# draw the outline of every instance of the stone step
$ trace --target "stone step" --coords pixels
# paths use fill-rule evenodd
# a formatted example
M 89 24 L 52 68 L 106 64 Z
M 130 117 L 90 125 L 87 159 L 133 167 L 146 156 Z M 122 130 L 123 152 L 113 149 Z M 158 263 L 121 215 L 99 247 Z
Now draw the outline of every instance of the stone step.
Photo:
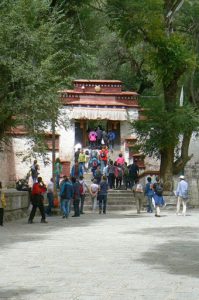
M 136 208 L 136 206 L 134 205 L 111 205 L 107 204 L 107 210 L 111 211 L 115 211 L 118 210 L 116 211 L 132 210 Z M 88 205 L 85 204 L 84 206 L 84 210 L 86 211 L 90 211 L 92 210 L 92 206 Z M 98 206 L 97 209 L 95 210 L 98 210 Z

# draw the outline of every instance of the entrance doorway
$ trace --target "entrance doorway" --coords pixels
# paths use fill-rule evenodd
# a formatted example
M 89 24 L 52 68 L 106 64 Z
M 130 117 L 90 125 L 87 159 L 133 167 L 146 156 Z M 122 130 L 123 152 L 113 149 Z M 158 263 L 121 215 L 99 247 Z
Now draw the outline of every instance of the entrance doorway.
M 115 135 L 116 135 L 115 144 L 116 145 L 120 145 L 121 141 L 120 136 L 120 121 L 102 120 L 76 120 L 75 123 L 75 145 L 77 144 L 81 144 L 82 147 L 88 147 L 89 145 L 88 139 L 88 135 L 91 129 L 96 130 L 99 125 L 103 130 L 104 130 L 107 132 L 110 130 L 114 131 Z

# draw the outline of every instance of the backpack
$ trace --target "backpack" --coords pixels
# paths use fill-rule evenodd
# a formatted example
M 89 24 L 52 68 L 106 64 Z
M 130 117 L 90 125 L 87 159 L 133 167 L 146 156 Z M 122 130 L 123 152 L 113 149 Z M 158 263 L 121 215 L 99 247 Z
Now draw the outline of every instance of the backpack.
M 92 165 L 93 168 L 96 168 L 98 165 L 98 161 L 97 160 L 93 160 Z
M 122 178 L 123 175 L 122 168 L 118 168 L 118 177 L 121 178 Z
M 155 193 L 159 196 L 162 196 L 163 190 L 163 188 L 161 184 L 155 184 L 154 189 L 155 189 Z
M 103 152 L 101 152 L 100 156 L 101 158 L 105 158 L 106 156 L 107 155 Z
M 80 183 L 80 190 L 79 188 L 80 195 L 83 195 L 84 194 L 84 190 L 83 183 Z
M 129 176 L 129 172 L 128 168 L 125 168 L 124 171 L 124 176 L 128 177 Z

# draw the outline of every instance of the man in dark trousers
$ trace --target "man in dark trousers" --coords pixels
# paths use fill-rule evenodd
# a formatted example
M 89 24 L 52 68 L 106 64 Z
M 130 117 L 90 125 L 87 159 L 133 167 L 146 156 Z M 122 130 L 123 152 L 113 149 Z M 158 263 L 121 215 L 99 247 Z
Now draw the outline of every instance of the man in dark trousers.
M 48 223 L 46 220 L 44 206 L 44 202 L 43 204 L 44 199 L 43 195 L 46 191 L 47 190 L 45 185 L 41 177 L 38 177 L 38 182 L 34 183 L 32 190 L 32 200 L 31 198 L 32 205 L 32 209 L 29 218 L 28 223 L 32 225 L 33 221 L 36 211 L 37 207 L 39 208 L 41 215 L 41 223 Z
M 72 177 L 71 179 L 73 186 L 73 201 L 74 211 L 74 215 L 71 217 L 79 217 L 80 215 L 79 205 L 80 203 L 80 184 L 78 180 L 77 181 L 75 177 Z
M 137 160 L 134 160 L 133 164 L 129 165 L 129 176 L 130 186 L 131 190 L 132 190 L 135 183 L 138 178 L 139 170 L 139 168 L 137 164 Z

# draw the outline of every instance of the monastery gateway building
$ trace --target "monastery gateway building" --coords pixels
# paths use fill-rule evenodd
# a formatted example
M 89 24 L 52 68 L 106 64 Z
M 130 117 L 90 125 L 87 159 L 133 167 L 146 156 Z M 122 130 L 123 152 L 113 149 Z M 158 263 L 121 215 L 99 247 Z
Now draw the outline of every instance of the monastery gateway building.
M 74 161 L 74 153 L 78 146 L 88 150 L 89 145 L 88 140 L 88 134 L 90 129 L 95 128 L 99 125 L 106 131 L 113 130 L 116 136 L 115 141 L 114 150 L 110 158 L 114 160 L 120 152 L 123 153 L 127 163 L 131 163 L 136 156 L 138 164 L 141 169 L 145 168 L 142 155 L 134 153 L 133 149 L 136 139 L 132 132 L 132 127 L 129 120 L 137 120 L 139 117 L 138 93 L 134 92 L 122 91 L 122 82 L 118 80 L 74 80 L 74 90 L 64 90 L 60 91 L 60 95 L 63 106 L 61 109 L 63 114 L 66 118 L 66 123 L 69 123 L 68 128 L 62 127 L 56 128 L 56 157 L 59 157 L 63 165 L 63 174 L 69 175 L 71 166 Z M 8 181 L 13 181 L 20 178 L 24 178 L 26 174 L 30 169 L 31 161 L 22 162 L 23 156 L 27 154 L 28 144 L 25 132 L 18 127 L 14 132 L 12 147 L 12 157 L 8 157 L 9 165 L 12 164 L 12 171 L 7 177 Z M 52 177 L 52 167 L 49 163 L 46 167 L 38 155 L 38 162 L 40 166 L 40 174 L 46 182 Z M 48 153 L 50 161 L 52 158 L 52 132 L 48 131 L 45 137 L 49 152 Z M 6 159 L 3 160 L 5 164 Z

